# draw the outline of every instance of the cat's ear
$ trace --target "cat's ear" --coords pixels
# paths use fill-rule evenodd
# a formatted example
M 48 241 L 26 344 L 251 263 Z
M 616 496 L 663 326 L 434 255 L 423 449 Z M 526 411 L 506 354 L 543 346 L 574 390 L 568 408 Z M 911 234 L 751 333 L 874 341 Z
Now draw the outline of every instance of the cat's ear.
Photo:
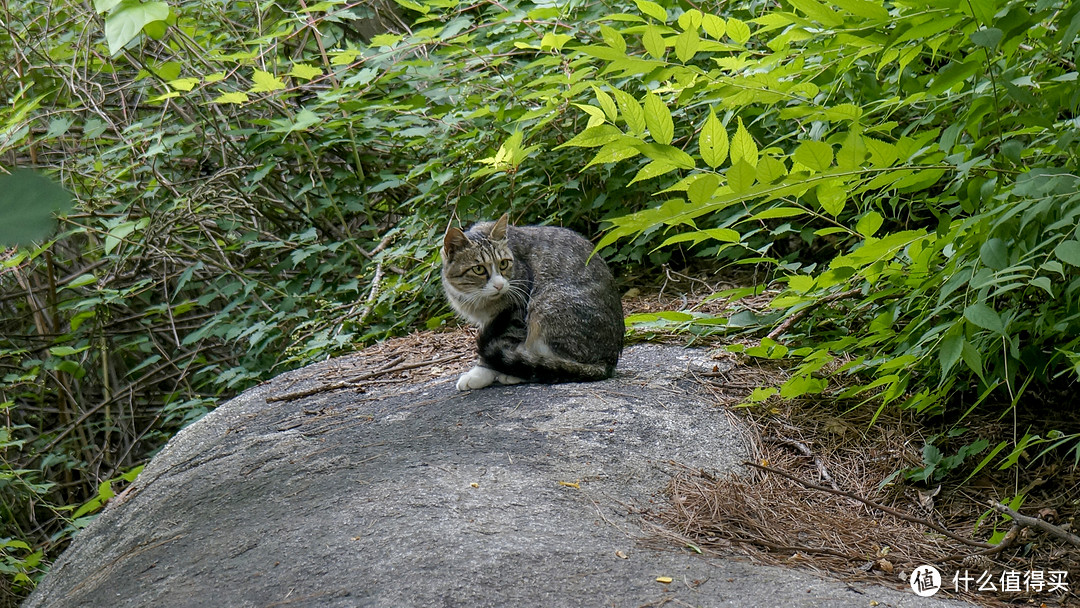
M 496 222 L 491 230 L 490 235 L 490 240 L 505 240 L 506 236 L 509 217 L 508 213 L 504 213 Z
M 449 227 L 444 237 L 443 248 L 443 255 L 444 259 L 449 259 L 457 251 L 468 245 L 468 239 L 460 229 L 455 227 Z

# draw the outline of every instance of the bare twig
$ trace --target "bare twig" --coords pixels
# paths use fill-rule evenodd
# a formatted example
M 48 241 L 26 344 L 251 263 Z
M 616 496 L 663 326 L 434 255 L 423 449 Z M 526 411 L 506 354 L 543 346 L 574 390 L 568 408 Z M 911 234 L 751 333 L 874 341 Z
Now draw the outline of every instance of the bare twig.
M 763 441 L 791 446 L 795 448 L 806 457 L 812 458 L 821 477 L 825 481 L 835 490 L 840 490 L 825 466 L 820 457 L 816 455 L 804 444 L 793 440 L 776 437 L 764 437 Z
M 1009 516 L 1020 526 L 1037 528 L 1055 537 L 1063 540 L 1075 546 L 1080 547 L 1080 537 L 1073 534 L 1063 527 L 1052 524 L 1044 520 L 1037 518 L 1023 515 L 1003 504 L 998 502 L 993 502 L 992 506 L 994 510 Z
M 774 340 L 785 333 L 789 329 L 813 310 L 821 305 L 840 300 L 861 295 L 861 289 L 852 289 L 846 291 L 835 293 L 825 296 L 801 309 L 791 315 L 769 333 L 767 337 Z

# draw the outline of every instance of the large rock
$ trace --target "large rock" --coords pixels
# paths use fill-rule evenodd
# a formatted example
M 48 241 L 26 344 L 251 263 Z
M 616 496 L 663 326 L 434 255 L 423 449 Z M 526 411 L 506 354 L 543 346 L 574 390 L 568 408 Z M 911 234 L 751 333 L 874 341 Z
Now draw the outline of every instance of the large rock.
M 733 559 L 704 558 L 683 550 L 653 550 L 640 545 L 639 509 L 657 500 L 674 462 L 715 471 L 731 470 L 745 455 L 729 416 L 710 404 L 688 377 L 688 369 L 714 367 L 705 353 L 645 344 L 628 349 L 615 379 L 591 384 L 523 385 L 458 393 L 450 372 L 435 380 L 356 391 L 325 392 L 290 401 L 266 402 L 269 396 L 314 386 L 358 363 L 363 353 L 294 372 L 244 393 L 178 434 L 146 468 L 128 493 L 115 501 L 80 535 L 25 604 L 30 607 L 99 606 L 635 606 L 677 599 L 692 605 L 809 606 L 928 605 L 909 591 L 851 586 L 798 571 L 759 566 Z

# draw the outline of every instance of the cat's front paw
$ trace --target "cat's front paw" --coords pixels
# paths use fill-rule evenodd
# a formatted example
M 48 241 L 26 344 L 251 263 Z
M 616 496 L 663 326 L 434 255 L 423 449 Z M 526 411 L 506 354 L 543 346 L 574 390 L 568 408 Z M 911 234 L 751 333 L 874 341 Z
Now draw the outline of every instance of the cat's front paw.
M 504 385 L 511 385 L 518 384 L 524 382 L 524 380 L 520 378 L 513 376 L 500 373 L 496 373 L 495 380 Z
M 496 373 L 492 370 L 481 366 L 475 366 L 460 376 L 457 382 L 457 389 L 461 391 L 483 388 L 492 384 L 496 377 Z

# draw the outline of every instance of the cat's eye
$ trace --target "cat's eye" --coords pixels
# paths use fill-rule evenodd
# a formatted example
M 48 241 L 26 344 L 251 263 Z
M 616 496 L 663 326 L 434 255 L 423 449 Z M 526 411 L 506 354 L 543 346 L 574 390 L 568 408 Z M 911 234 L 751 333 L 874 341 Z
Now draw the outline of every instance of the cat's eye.
M 502 271 L 506 271 L 511 265 L 511 261 L 508 259 L 504 259 L 499 262 L 499 269 Z
M 484 275 L 488 272 L 484 265 L 476 265 L 471 268 L 471 271 L 478 275 Z

